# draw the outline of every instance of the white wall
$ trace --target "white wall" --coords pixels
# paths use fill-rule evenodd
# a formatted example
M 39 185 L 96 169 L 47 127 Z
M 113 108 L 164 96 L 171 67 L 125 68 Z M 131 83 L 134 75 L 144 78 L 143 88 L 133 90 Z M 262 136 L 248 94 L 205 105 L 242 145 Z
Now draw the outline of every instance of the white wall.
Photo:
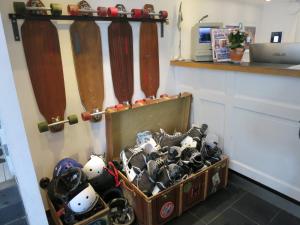
M 203 22 L 221 22 L 225 25 L 237 25 L 241 22 L 246 26 L 255 26 L 258 28 L 261 22 L 262 12 L 263 8 L 261 4 L 258 4 L 250 0 L 249 1 L 229 0 L 184 0 L 182 7 L 184 20 L 182 26 L 182 54 L 183 58 L 191 58 L 190 54 L 191 50 L 191 29 L 199 20 L 204 15 L 208 14 L 210 16 Z
M 0 94 L 0 115 L 3 132 L 1 136 L 9 151 L 9 156 L 12 161 L 14 173 L 18 184 L 25 209 L 30 224 L 37 224 L 41 225 L 48 224 L 45 213 L 43 209 L 43 205 L 38 186 L 28 143 L 23 122 L 21 111 L 16 93 L 16 89 L 14 84 L 13 73 L 10 62 L 3 29 L 1 17 L 0 15 L 0 65 L 1 71 Z
M 37 122 L 44 120 L 38 109 L 32 88 L 28 72 L 23 49 L 22 42 L 15 42 L 13 36 L 12 28 L 7 14 L 13 12 L 12 4 L 13 0 L 7 1 L 0 1 L 0 8 L 3 20 L 5 33 L 7 39 L 10 58 L 12 63 L 14 74 L 15 83 L 20 103 L 26 131 L 29 142 L 32 157 L 38 179 L 45 176 L 52 176 L 53 169 L 57 161 L 65 157 L 72 157 L 84 163 L 92 152 L 101 153 L 106 152 L 105 122 L 94 124 L 83 122 L 73 126 L 66 126 L 64 131 L 56 134 L 50 133 L 39 134 L 37 127 Z M 92 7 L 103 6 L 107 7 L 122 3 L 129 9 L 134 8 L 142 8 L 145 3 L 152 3 L 158 11 L 164 9 L 169 11 L 169 16 L 170 24 L 165 27 L 165 38 L 159 38 L 160 54 L 160 74 L 161 78 L 160 83 L 159 93 L 170 93 L 173 89 L 171 71 L 169 64 L 169 60 L 173 54 L 174 20 L 174 12 L 176 9 L 176 1 L 171 2 L 166 0 L 142 0 L 126 1 L 108 0 L 102 1 L 90 0 Z M 74 66 L 69 31 L 70 22 L 66 21 L 58 21 L 54 22 L 58 29 L 60 42 L 63 66 L 67 101 L 66 115 L 75 114 L 79 116 L 84 109 L 80 101 Z M 105 97 L 104 106 L 110 106 L 118 103 L 114 95 L 113 90 L 110 68 L 107 34 L 107 29 L 110 22 L 98 22 L 101 29 L 103 50 L 105 90 Z M 139 23 L 132 23 L 134 46 L 134 72 L 135 77 L 134 94 L 133 99 L 139 99 L 145 97 L 140 88 L 139 69 Z M 60 2 L 63 6 L 65 15 L 66 13 L 67 4 L 76 4 L 79 0 L 65 0 Z M 43 3 L 47 6 L 54 1 L 46 0 Z M 20 26 L 23 21 L 19 21 Z
M 300 42 L 300 2 L 292 1 L 272 1 L 264 4 L 263 10 L 263 14 L 261 26 L 262 30 L 258 31 L 257 42 L 270 42 L 271 32 L 275 32 L 282 31 L 283 33 L 282 42 Z

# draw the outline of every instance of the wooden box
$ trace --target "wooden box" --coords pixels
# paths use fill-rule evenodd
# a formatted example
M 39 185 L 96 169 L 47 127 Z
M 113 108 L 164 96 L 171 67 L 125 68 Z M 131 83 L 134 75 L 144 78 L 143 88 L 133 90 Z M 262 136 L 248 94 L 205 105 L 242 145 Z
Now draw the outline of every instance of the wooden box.
M 110 113 L 106 113 L 106 134 L 108 150 L 107 151 L 107 161 L 115 160 L 119 161 L 120 153 L 126 146 L 134 146 L 136 142 L 136 135 L 138 132 L 148 130 L 153 132 L 163 128 L 166 132 L 171 133 L 175 131 L 184 132 L 188 131 L 192 96 L 190 93 L 184 93 L 177 96 L 173 96 L 142 106 Z M 136 215 L 137 221 L 139 225 L 162 225 L 178 216 L 201 201 L 204 201 L 208 194 L 211 193 L 212 185 L 209 186 L 209 180 L 216 177 L 215 173 L 222 170 L 217 166 L 213 166 L 204 169 L 185 180 L 152 197 L 148 197 L 144 194 L 121 173 L 119 173 L 120 177 L 124 182 L 123 188 L 125 196 L 133 207 Z M 219 176 L 223 180 L 216 189 L 221 188 L 223 184 L 227 184 L 227 172 Z M 218 162 L 216 165 L 228 163 L 228 158 L 224 156 L 221 162 Z
M 108 221 L 107 215 L 109 210 L 109 209 L 106 203 L 99 197 L 99 202 L 105 207 L 102 210 L 90 217 L 86 219 L 76 223 L 73 225 L 86 225 L 97 219 L 102 219 Z M 55 208 L 48 196 L 47 194 L 47 200 L 49 205 L 50 211 L 51 216 L 53 220 L 56 225 L 62 225 L 64 224 L 60 218 L 60 217 L 57 216 L 57 213 Z

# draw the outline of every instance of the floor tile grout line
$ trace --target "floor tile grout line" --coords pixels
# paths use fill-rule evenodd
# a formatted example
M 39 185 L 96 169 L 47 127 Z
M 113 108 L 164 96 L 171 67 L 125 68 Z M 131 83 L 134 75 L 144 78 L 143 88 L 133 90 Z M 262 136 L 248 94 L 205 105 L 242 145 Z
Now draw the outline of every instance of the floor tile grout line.
M 20 220 L 25 219 L 26 221 L 26 216 L 21 216 L 23 217 L 20 217 L 16 219 L 10 221 L 4 224 L 5 225 L 9 225 Z
M 232 210 L 236 212 L 250 221 L 258 225 L 260 225 L 258 222 L 252 219 L 238 210 L 234 208 L 231 208 Z
M 271 219 L 268 224 L 271 224 L 275 219 L 281 212 L 283 210 L 279 209 Z
M 243 198 L 247 193 L 246 191 L 245 193 L 241 194 L 241 196 L 239 197 L 234 201 L 227 207 L 223 210 L 216 216 L 207 223 L 208 224 L 212 223 L 214 221 L 226 211 L 232 207 L 230 206 L 232 206 L 237 202 Z
M 200 222 L 204 224 L 205 225 L 206 225 L 208 224 L 204 221 L 203 220 L 195 215 L 191 212 L 187 211 L 187 213 L 194 217 L 196 219 L 197 219 L 198 222 L 199 220 L 200 219 Z

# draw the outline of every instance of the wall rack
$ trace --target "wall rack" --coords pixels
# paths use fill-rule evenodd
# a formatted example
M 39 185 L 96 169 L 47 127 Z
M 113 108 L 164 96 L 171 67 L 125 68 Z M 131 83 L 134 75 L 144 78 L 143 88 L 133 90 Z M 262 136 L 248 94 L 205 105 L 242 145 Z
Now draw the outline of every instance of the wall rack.
M 62 15 L 58 16 L 48 15 L 25 15 L 13 14 L 9 14 L 9 18 L 11 21 L 14 35 L 15 41 L 20 41 L 20 37 L 18 25 L 17 20 L 24 20 L 22 19 L 31 20 L 70 20 L 91 21 L 119 21 L 140 22 L 153 22 L 160 23 L 161 25 L 161 37 L 164 37 L 164 23 L 168 23 L 168 19 L 163 19 L 141 18 L 137 18 L 115 17 L 111 17 L 89 16 L 76 16 Z

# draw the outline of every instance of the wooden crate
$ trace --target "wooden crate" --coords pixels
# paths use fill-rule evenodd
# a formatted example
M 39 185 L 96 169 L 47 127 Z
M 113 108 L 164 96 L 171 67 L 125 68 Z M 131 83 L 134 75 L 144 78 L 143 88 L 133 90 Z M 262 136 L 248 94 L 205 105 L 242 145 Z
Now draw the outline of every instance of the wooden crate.
M 181 195 L 182 197 L 180 214 L 193 207 L 193 206 L 206 199 L 207 191 L 207 174 L 208 174 L 207 170 L 203 170 L 193 175 L 183 182 L 182 183 L 181 187 L 182 187 L 181 191 Z
M 180 215 L 180 196 L 181 188 L 180 183 L 175 185 L 164 191 L 163 191 L 156 195 L 151 197 L 148 197 L 138 189 L 135 185 L 128 181 L 127 177 L 120 172 L 120 178 L 124 181 L 125 185 L 122 186 L 124 194 L 127 199 L 134 209 L 136 215 L 137 221 L 139 225 L 160 225 L 165 223 Z
M 107 221 L 108 221 L 107 216 L 109 209 L 106 203 L 99 197 L 99 201 L 104 207 L 105 208 L 92 216 L 86 219 L 75 224 L 73 225 L 86 225 L 91 222 L 97 219 L 103 218 L 104 219 Z M 50 211 L 51 216 L 53 220 L 56 225 L 63 225 L 63 223 L 61 219 L 57 216 L 56 210 L 50 199 L 47 194 L 47 200 L 49 205 Z
M 107 155 L 107 161 L 115 160 L 119 161 L 120 153 L 126 146 L 134 146 L 136 142 L 136 134 L 141 131 L 148 130 L 153 132 L 163 128 L 166 132 L 171 133 L 175 131 L 184 132 L 188 131 L 192 96 L 190 93 L 184 93 L 177 96 L 173 96 L 168 99 L 157 101 L 147 105 L 110 113 L 106 113 L 106 121 Z M 124 194 L 134 208 L 138 224 L 141 225 L 162 225 L 178 216 L 199 202 L 204 201 L 207 196 L 208 192 L 211 188 L 208 181 L 213 176 L 214 172 L 218 170 L 216 166 L 211 166 L 191 176 L 186 180 L 181 182 L 154 196 L 148 197 L 144 194 L 133 184 L 128 181 L 127 177 L 120 173 L 120 178 L 124 181 L 125 185 L 123 185 Z M 227 173 L 220 177 L 226 180 L 222 184 L 227 184 Z M 221 162 L 227 162 L 225 155 Z M 223 164 L 219 162 L 215 165 Z M 218 187 L 221 188 L 221 183 Z

